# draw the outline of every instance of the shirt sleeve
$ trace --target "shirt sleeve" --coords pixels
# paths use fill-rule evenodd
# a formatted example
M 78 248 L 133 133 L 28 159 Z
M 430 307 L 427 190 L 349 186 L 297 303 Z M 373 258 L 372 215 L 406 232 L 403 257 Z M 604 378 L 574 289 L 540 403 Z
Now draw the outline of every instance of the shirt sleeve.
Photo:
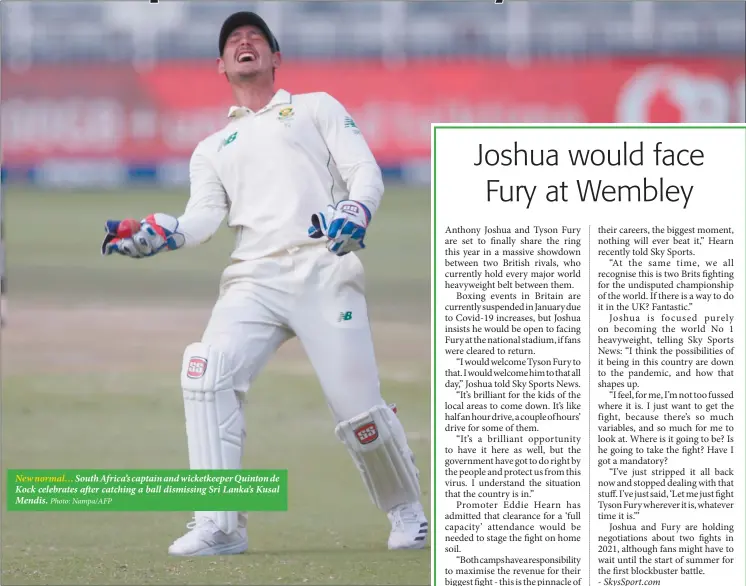
M 356 125 L 353 119 L 342 104 L 329 94 L 321 93 L 316 112 L 318 126 L 338 170 L 348 189 L 350 199 L 364 204 L 373 216 L 382 201 L 384 189 L 381 170 L 360 130 Z
M 194 247 L 207 241 L 217 232 L 228 211 L 228 199 L 225 189 L 208 157 L 201 150 L 198 145 L 191 158 L 189 171 L 190 179 L 190 196 L 183 215 L 178 218 L 179 225 L 178 231 L 184 235 L 186 247 Z

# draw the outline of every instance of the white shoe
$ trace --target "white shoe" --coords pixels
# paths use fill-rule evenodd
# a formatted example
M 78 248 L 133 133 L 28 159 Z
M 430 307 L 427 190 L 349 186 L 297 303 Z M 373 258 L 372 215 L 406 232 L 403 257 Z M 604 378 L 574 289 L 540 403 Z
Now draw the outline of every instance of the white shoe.
M 388 548 L 391 550 L 408 549 L 420 549 L 424 547 L 428 532 L 428 522 L 420 502 L 396 507 L 387 514 L 392 524 L 392 529 L 388 541 Z
M 218 528 L 212 520 L 208 519 L 188 523 L 187 528 L 191 530 L 175 541 L 169 548 L 168 553 L 175 556 L 202 556 L 240 554 L 248 550 L 247 532 L 245 527 L 239 527 L 237 531 L 230 534 L 226 534 Z

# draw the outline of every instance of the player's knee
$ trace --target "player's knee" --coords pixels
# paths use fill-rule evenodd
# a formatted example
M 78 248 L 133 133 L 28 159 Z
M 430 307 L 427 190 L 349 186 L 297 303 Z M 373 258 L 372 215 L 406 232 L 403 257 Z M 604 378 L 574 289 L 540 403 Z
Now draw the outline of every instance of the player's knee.
M 233 388 L 233 369 L 231 365 L 229 356 L 218 347 L 200 342 L 196 342 L 186 347 L 183 356 L 181 379 L 183 389 L 190 391 L 219 391 Z

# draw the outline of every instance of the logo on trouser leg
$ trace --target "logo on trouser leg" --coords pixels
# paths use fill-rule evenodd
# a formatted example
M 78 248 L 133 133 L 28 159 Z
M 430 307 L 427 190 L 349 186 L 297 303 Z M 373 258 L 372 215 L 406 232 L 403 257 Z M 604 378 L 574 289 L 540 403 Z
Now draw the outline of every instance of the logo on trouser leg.
M 195 379 L 203 376 L 206 370 L 207 363 L 206 359 L 197 357 L 192 357 L 188 363 L 187 372 L 187 377 Z
M 378 432 L 375 423 L 371 422 L 361 426 L 354 430 L 354 432 L 359 442 L 364 445 L 370 443 L 374 441 L 378 438 Z

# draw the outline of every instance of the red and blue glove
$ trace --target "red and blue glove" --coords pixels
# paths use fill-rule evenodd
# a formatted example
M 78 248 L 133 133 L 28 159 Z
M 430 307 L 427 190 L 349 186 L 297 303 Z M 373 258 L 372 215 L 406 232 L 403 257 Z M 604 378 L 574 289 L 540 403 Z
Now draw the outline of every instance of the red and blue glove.
M 185 241 L 184 235 L 178 232 L 178 220 L 166 214 L 155 213 L 140 221 L 139 230 L 129 235 L 126 230 L 121 230 L 123 221 L 115 220 L 108 220 L 105 225 L 106 235 L 101 247 L 102 256 L 107 256 L 115 253 L 133 258 L 140 258 L 149 257 L 165 250 L 175 250 L 183 246 Z

